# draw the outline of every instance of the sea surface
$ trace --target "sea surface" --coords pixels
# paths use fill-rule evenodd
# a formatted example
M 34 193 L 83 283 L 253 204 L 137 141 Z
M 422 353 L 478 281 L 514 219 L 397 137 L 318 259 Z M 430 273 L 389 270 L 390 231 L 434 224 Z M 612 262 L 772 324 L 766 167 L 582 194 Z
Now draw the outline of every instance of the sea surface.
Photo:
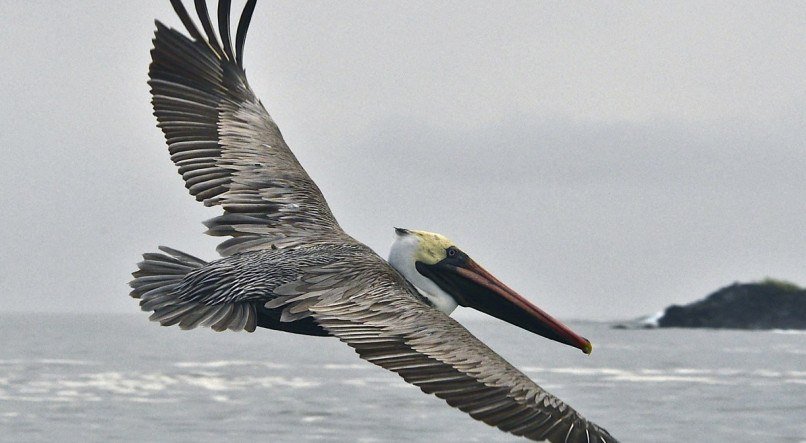
M 361 442 L 448 441 L 454 442 L 522 441 L 476 421 L 402 381 L 398 376 L 360 360 L 352 350 L 336 340 L 262 330 L 252 333 L 215 333 L 206 329 L 183 331 L 153 324 L 141 313 L 128 315 L 87 315 L 0 314 L 0 441 L 16 442 L 39 441 L 113 441 L 124 442 L 255 441 L 278 442 L 315 441 Z M 569 322 L 571 327 L 594 342 L 594 352 L 589 356 L 493 319 L 464 322 L 470 330 L 538 383 L 625 442 L 806 442 L 806 336 L 803 332 L 665 329 L 661 330 L 617 330 L 604 323 Z

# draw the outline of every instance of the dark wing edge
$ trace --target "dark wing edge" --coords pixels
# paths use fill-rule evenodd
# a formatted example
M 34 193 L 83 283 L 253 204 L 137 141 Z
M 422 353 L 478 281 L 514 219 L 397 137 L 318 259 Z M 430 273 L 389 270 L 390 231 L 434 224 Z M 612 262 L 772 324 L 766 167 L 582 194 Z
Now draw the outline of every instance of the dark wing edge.
M 225 43 L 219 43 L 204 1 L 196 1 L 196 9 L 206 37 L 196 26 L 180 0 L 172 0 L 172 5 L 193 40 L 157 21 L 149 75 L 154 113 L 165 136 L 172 159 L 182 176 L 191 195 L 208 206 L 221 205 L 225 213 L 206 222 L 209 235 L 234 237 L 219 244 L 218 251 L 225 256 L 242 251 L 272 247 L 281 248 L 344 235 L 320 191 L 285 143 L 277 126 L 248 85 L 242 61 L 245 37 L 255 4 L 254 0 L 248 1 L 238 23 L 235 45 L 230 41 L 229 0 L 218 5 L 218 29 Z
M 478 420 L 512 434 L 536 440 L 547 440 L 553 443 L 609 443 L 618 441 L 605 430 L 584 418 L 572 408 L 544 390 L 498 355 L 450 317 L 409 297 L 410 303 L 403 297 L 391 296 L 389 286 L 381 293 L 310 306 L 311 311 L 318 324 L 350 346 L 365 360 L 397 373 L 406 381 L 417 386 L 425 393 L 433 394 Z

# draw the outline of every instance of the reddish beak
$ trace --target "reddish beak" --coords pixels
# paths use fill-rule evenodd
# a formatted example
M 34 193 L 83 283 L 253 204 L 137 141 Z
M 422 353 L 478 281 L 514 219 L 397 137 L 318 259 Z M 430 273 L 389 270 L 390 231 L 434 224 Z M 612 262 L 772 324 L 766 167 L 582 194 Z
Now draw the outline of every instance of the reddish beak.
M 591 354 L 592 346 L 589 340 L 578 335 L 565 325 L 536 306 L 500 281 L 471 259 L 468 258 L 461 266 L 446 266 L 453 272 L 467 281 L 472 283 L 477 287 L 486 291 L 478 291 L 474 294 L 469 293 L 467 287 L 462 288 L 462 296 L 467 306 L 472 307 L 548 338 L 580 349 L 586 354 Z M 489 296 L 493 294 L 500 296 L 497 300 Z

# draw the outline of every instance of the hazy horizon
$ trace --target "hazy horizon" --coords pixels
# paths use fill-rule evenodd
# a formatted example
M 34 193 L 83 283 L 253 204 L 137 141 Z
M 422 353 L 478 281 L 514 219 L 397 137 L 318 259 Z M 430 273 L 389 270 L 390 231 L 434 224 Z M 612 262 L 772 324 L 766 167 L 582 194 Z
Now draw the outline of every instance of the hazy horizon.
M 806 285 L 806 47 L 805 3 L 680 3 L 596 4 L 512 2 L 504 10 L 483 2 L 448 2 L 435 4 L 259 2 L 246 43 L 245 64 L 250 84 L 280 127 L 288 144 L 323 192 L 343 229 L 385 257 L 396 226 L 443 232 L 498 277 L 553 315 L 566 319 L 610 320 L 632 318 L 696 300 L 726 285 L 771 277 Z M 0 80 L 3 162 L 0 167 L 4 216 L 0 257 L 0 312 L 137 312 L 126 284 L 142 254 L 164 244 L 210 260 L 220 239 L 204 236 L 201 222 L 218 214 L 189 197 L 169 157 L 151 110 L 146 79 L 155 18 L 175 28 L 181 26 L 167 2 L 3 3 L 7 25 L 0 31 L 5 67 Z

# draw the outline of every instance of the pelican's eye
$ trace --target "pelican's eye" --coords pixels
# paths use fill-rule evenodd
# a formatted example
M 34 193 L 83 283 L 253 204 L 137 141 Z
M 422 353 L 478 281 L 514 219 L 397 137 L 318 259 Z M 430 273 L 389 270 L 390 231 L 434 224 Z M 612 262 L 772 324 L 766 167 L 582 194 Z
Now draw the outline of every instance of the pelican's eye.
M 447 255 L 450 257 L 454 257 L 457 253 L 456 249 L 455 247 L 451 247 L 447 249 Z

